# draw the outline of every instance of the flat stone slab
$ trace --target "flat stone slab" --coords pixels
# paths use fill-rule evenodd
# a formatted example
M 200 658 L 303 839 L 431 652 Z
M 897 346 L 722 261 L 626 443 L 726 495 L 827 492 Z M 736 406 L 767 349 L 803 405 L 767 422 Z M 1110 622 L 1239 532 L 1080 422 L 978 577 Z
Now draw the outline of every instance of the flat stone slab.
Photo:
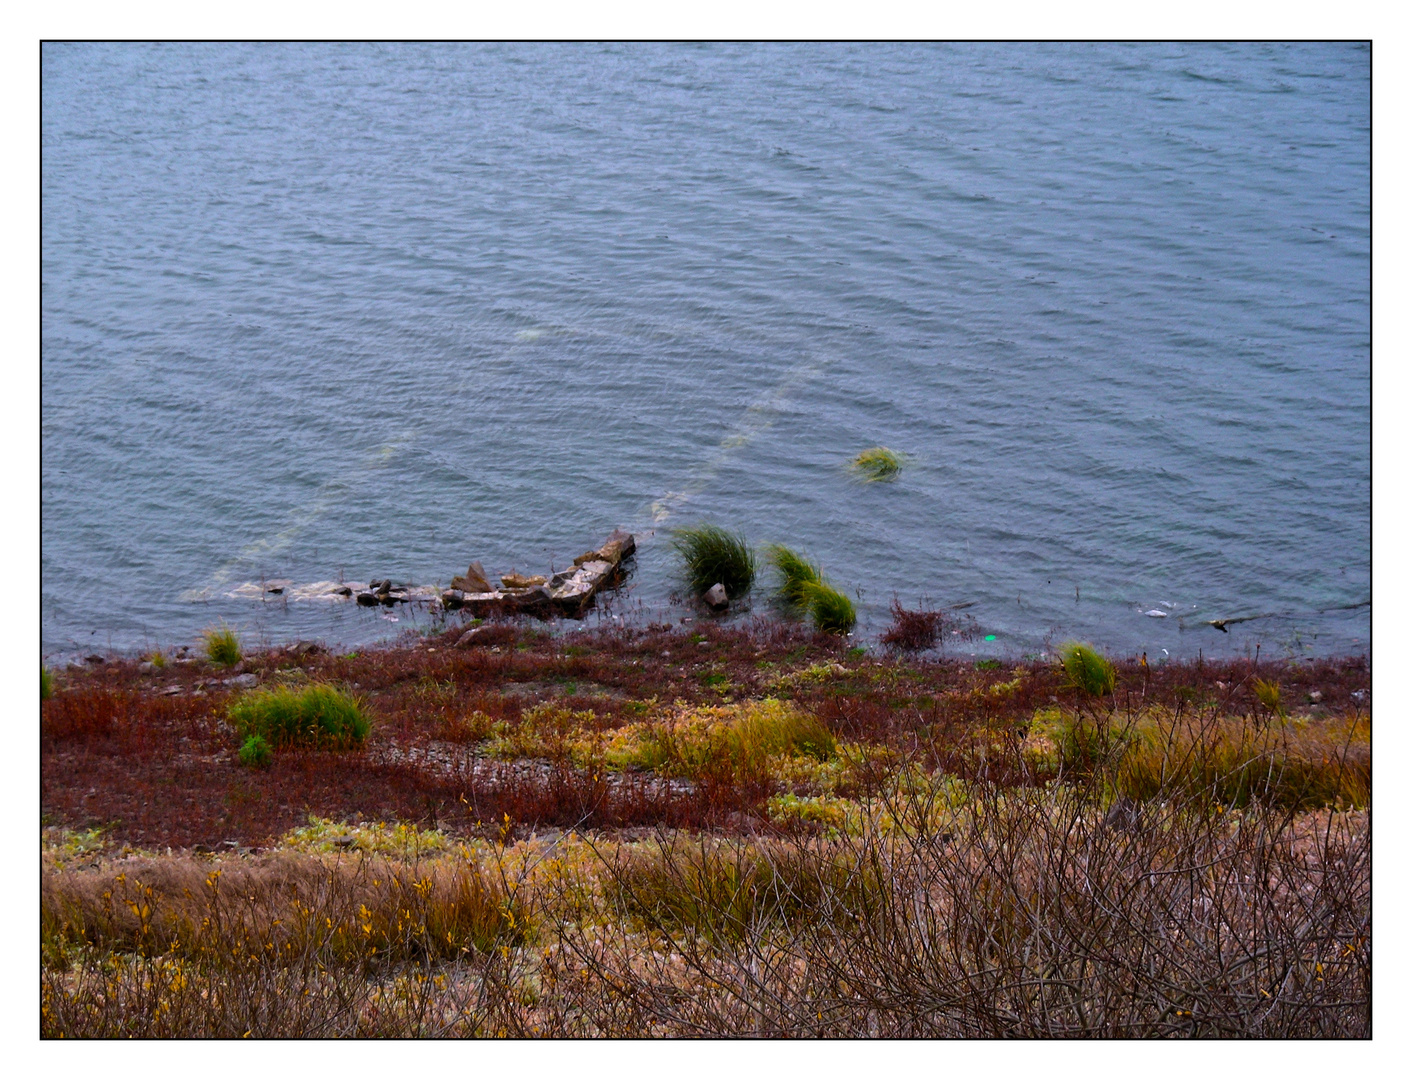
M 615 530 L 599 549 L 585 553 L 574 560 L 575 566 L 551 575 L 544 584 L 523 588 L 505 588 L 473 592 L 453 588 L 442 593 L 442 601 L 447 609 L 464 609 L 479 617 L 492 614 L 524 613 L 540 615 L 558 614 L 580 618 L 592 604 L 599 592 L 620 582 L 624 573 L 622 562 L 635 551 L 635 541 L 631 534 L 621 530 Z
M 580 618 L 595 601 L 596 594 L 621 583 L 627 572 L 622 563 L 636 552 L 633 534 L 620 529 L 613 532 L 599 548 L 577 557 L 572 567 L 548 576 L 505 575 L 500 588 L 491 587 L 480 562 L 471 562 L 467 573 L 455 576 L 449 589 L 393 582 L 386 578 L 357 583 L 329 580 L 300 584 L 281 579 L 244 583 L 224 593 L 227 597 L 264 601 L 355 601 L 359 606 L 374 607 L 411 603 L 441 606 L 448 610 L 464 609 L 476 616 L 523 613 L 546 617 L 557 614 Z M 505 587 L 522 583 L 524 587 Z

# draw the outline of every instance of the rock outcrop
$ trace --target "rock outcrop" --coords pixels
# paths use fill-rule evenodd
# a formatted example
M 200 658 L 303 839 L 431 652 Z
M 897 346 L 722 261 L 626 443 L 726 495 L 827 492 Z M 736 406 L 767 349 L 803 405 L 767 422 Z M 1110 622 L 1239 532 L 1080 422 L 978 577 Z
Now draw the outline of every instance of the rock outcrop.
M 583 616 L 601 590 L 619 585 L 628 571 L 623 564 L 636 552 L 633 534 L 616 529 L 600 547 L 576 558 L 572 567 L 549 576 L 509 573 L 500 578 L 500 588 L 494 587 L 480 562 L 471 562 L 466 573 L 454 577 L 448 590 L 393 582 L 389 577 L 365 583 L 326 580 L 300 586 L 284 580 L 246 583 L 224 594 L 233 598 L 290 601 L 355 599 L 359 606 L 372 607 L 411 603 L 444 606 L 447 610 L 463 608 L 478 616 L 492 613 Z
M 506 575 L 501 578 L 502 588 L 471 591 L 453 588 L 442 593 L 442 602 L 449 609 L 464 608 L 479 616 L 496 612 L 533 614 L 545 616 L 555 613 L 580 618 L 592 604 L 597 593 L 620 582 L 625 573 L 623 563 L 635 552 L 635 541 L 631 534 L 616 529 L 599 548 L 585 553 L 574 560 L 574 566 L 549 577 Z
M 394 585 L 388 578 L 384 580 L 371 582 L 367 588 L 356 592 L 356 602 L 361 606 L 392 606 L 399 603 L 417 602 L 430 603 L 440 601 L 439 593 L 433 588 L 424 586 L 404 585 Z
M 451 588 L 459 591 L 473 593 L 493 591 L 480 561 L 474 561 L 470 565 L 466 573 L 453 578 L 451 582 Z
M 515 573 L 500 576 L 502 585 L 505 589 L 523 589 L 546 584 L 548 579 L 542 575 L 530 576 L 522 575 Z

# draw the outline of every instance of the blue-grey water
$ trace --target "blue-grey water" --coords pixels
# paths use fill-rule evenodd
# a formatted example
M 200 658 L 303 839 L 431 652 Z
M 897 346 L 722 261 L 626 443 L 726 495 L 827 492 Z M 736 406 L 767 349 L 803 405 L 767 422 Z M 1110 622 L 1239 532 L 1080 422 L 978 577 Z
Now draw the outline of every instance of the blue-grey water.
M 877 638 L 892 599 L 965 607 L 984 638 L 952 648 L 1030 654 L 1075 635 L 1121 652 L 1337 654 L 1367 650 L 1370 589 L 1370 51 L 1360 44 L 844 45 L 47 45 L 42 50 L 42 638 L 48 656 L 186 643 L 223 619 L 252 639 L 363 643 L 426 624 L 426 616 L 323 602 L 256 602 L 227 594 L 265 579 L 445 582 L 477 558 L 492 572 L 559 568 L 621 524 L 640 538 L 633 586 L 616 611 L 679 618 L 667 529 L 706 520 L 805 549 L 860 602 L 859 641 Z M 859 483 L 846 464 L 874 444 L 908 455 L 894 483 Z M 1218 633 L 1206 620 L 1266 615 Z

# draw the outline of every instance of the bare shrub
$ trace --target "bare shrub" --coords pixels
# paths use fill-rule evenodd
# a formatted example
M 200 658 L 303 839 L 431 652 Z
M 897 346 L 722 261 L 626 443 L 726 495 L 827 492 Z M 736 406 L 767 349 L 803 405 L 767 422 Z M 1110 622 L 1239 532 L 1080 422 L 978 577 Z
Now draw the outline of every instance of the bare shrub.
M 910 610 L 903 607 L 895 596 L 891 605 L 893 620 L 880 639 L 883 644 L 897 652 L 910 653 L 922 652 L 936 647 L 939 637 L 947 623 L 946 613 L 938 610 Z
M 1152 807 L 1138 830 L 1103 828 L 1098 805 L 1079 790 L 1062 788 L 1025 793 L 978 790 L 974 801 L 954 808 L 938 794 L 898 793 L 891 802 L 896 829 L 813 851 L 817 866 L 849 862 L 877 889 L 829 887 L 824 873 L 804 915 L 705 943 L 698 933 L 674 933 L 670 950 L 641 948 L 626 932 L 605 948 L 601 934 L 592 947 L 571 928 L 563 931 L 565 954 L 594 974 L 604 1000 L 586 994 L 580 1005 L 599 1031 L 626 1019 L 635 1029 L 681 1033 L 868 1036 L 1023 1037 L 1106 1036 L 1359 1037 L 1369 1032 L 1371 987 L 1369 834 L 1366 816 L 1325 813 L 1298 819 L 1259 809 L 1245 815 L 1213 815 L 1198 807 Z M 694 853 L 671 877 L 678 911 L 720 910 L 700 876 Z M 770 849 L 756 848 L 753 859 L 771 860 Z

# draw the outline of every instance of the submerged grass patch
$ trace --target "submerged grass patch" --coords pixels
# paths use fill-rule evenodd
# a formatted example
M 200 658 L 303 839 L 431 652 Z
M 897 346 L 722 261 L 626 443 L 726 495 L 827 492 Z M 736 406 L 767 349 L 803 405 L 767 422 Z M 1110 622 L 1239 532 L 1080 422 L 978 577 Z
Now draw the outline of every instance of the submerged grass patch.
M 676 529 L 672 534 L 672 545 L 683 561 L 687 580 L 693 592 L 699 596 L 718 583 L 723 585 L 729 598 L 736 599 L 750 591 L 756 574 L 756 559 L 743 534 L 730 532 L 718 526 L 706 524 Z
M 299 689 L 286 686 L 252 692 L 241 697 L 229 708 L 229 717 L 241 734 L 247 737 L 258 736 L 275 748 L 293 746 L 329 749 L 347 749 L 361 746 L 371 730 L 371 724 L 358 699 L 326 684 L 312 684 Z
M 781 575 L 781 582 L 776 591 L 776 595 L 781 604 L 789 610 L 798 611 L 807 606 L 806 585 L 822 583 L 823 578 L 817 564 L 782 544 L 772 544 L 767 550 L 767 558 Z
M 848 597 L 828 583 L 817 564 L 782 544 L 773 544 L 768 549 L 768 558 L 781 575 L 781 582 L 776 591 L 776 597 L 784 609 L 793 614 L 808 613 L 818 631 L 826 633 L 846 634 L 856 625 L 856 610 Z
M 825 582 L 806 582 L 801 587 L 816 629 L 823 633 L 836 634 L 846 634 L 851 631 L 856 623 L 856 611 L 852 601 L 843 593 Z
M 892 480 L 900 473 L 903 462 L 901 455 L 888 448 L 879 446 L 865 450 L 854 458 L 851 466 L 854 472 L 868 482 Z

